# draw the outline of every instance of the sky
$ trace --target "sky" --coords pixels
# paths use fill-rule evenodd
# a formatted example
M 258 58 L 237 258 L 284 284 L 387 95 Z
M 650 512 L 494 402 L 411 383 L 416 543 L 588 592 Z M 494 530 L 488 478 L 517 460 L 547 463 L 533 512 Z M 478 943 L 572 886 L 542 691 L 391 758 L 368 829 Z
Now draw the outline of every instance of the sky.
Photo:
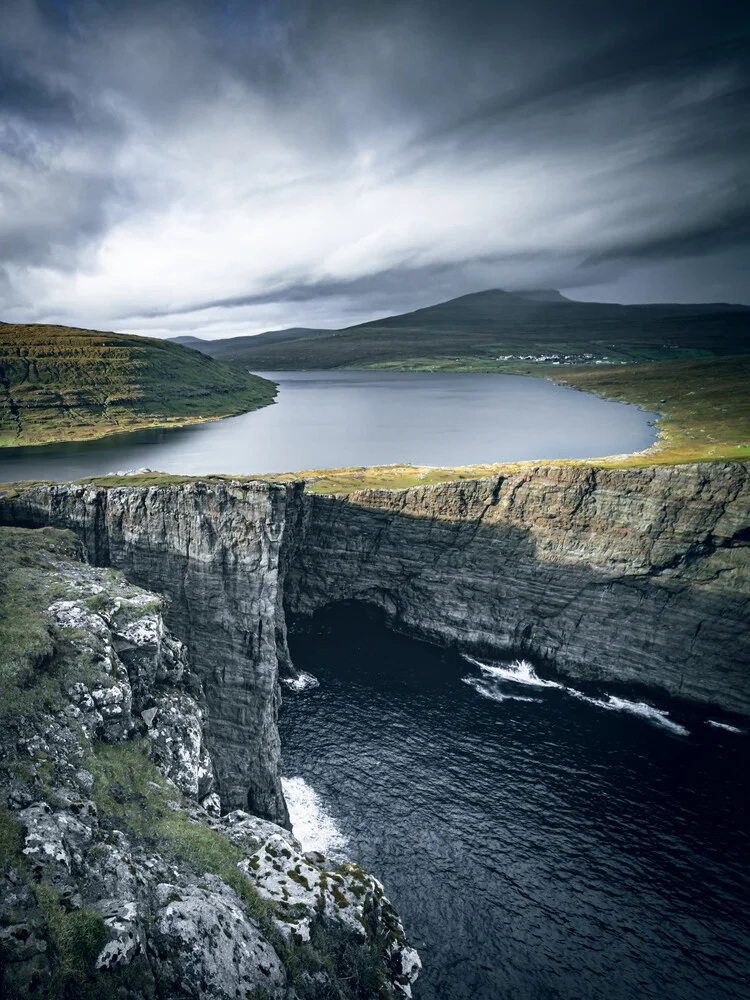
M 51 322 L 159 336 L 189 334 L 214 338 L 293 326 L 338 328 L 487 288 L 558 288 L 574 298 L 607 301 L 750 301 L 750 5 L 706 0 L 317 0 L 2 0 L 0 7 L 0 318 L 6 322 Z

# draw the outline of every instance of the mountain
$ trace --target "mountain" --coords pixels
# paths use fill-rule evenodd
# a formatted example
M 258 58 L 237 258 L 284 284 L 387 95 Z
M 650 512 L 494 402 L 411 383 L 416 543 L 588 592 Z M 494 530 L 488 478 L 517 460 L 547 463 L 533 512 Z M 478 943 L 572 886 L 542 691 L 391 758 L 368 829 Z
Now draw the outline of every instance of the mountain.
M 200 349 L 200 345 L 207 343 L 204 339 L 197 337 L 187 335 L 165 338 L 171 342 L 176 343 L 182 346 L 194 347 L 196 349 Z
M 168 339 L 181 345 L 190 347 L 212 357 L 228 361 L 242 361 L 246 349 L 278 343 L 290 340 L 298 340 L 329 333 L 329 330 L 296 327 L 273 331 L 250 336 L 243 336 L 210 341 L 205 339 L 192 336 L 180 336 Z
M 271 403 L 276 391 L 273 383 L 179 345 L 162 340 L 58 326 L 3 324 L 0 328 L 0 446 L 95 438 L 119 431 L 192 422 L 237 414 Z
M 496 364 L 498 358 L 549 355 L 593 355 L 595 359 L 635 361 L 694 356 L 750 353 L 750 307 L 720 303 L 696 304 L 623 305 L 570 300 L 553 289 L 518 292 L 491 290 L 467 295 L 401 315 L 393 316 L 336 331 L 309 331 L 294 337 L 295 331 L 278 331 L 275 342 L 272 334 L 212 342 L 209 353 L 260 370 L 270 370 L 384 366 L 407 367 L 449 366 L 473 361 L 486 365 Z

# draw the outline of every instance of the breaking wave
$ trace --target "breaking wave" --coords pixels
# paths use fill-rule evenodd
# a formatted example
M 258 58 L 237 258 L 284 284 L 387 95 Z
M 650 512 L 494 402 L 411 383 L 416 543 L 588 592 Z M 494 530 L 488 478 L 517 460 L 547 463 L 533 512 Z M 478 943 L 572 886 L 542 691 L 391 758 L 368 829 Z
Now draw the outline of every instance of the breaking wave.
M 281 683 L 293 691 L 299 692 L 315 688 L 319 686 L 319 680 L 313 675 L 305 671 L 301 671 L 296 678 L 280 678 Z
M 575 689 L 567 688 L 567 692 L 572 696 L 604 709 L 625 712 L 639 716 L 655 724 L 680 735 L 689 735 L 689 730 L 670 719 L 668 713 L 658 709 L 644 702 L 636 702 L 610 695 L 600 698 L 588 696 Z
M 744 730 L 726 723 L 724 723 L 714 720 L 708 720 L 707 724 L 713 727 L 737 734 L 745 734 Z
M 509 694 L 500 690 L 499 686 L 491 681 L 480 678 L 470 676 L 462 677 L 462 681 L 472 687 L 482 696 L 498 702 L 502 702 L 511 700 L 516 701 L 540 703 L 542 699 L 533 697 Z
M 471 686 L 482 696 L 500 702 L 511 700 L 526 701 L 539 701 L 540 699 L 521 696 L 510 692 L 506 686 L 508 682 L 532 687 L 560 689 L 571 696 L 603 709 L 626 712 L 640 717 L 654 724 L 679 735 L 689 735 L 689 731 L 683 726 L 669 718 L 668 713 L 644 702 L 633 701 L 612 695 L 597 697 L 587 695 L 580 691 L 557 682 L 540 678 L 536 673 L 532 664 L 524 660 L 517 660 L 507 663 L 486 663 L 463 654 L 462 659 L 479 668 L 480 676 L 469 676 L 462 678 L 463 682 Z M 726 724 L 710 723 L 723 728 L 739 732 Z
M 281 778 L 282 787 L 288 808 L 293 832 L 301 844 L 304 851 L 317 851 L 324 854 L 341 854 L 347 843 L 347 839 L 341 831 L 333 817 L 326 810 L 318 793 L 301 777 Z
M 508 663 L 484 662 L 473 658 L 467 655 L 461 657 L 467 662 L 479 668 L 484 678 L 502 681 L 509 681 L 530 686 L 541 687 L 561 688 L 564 686 L 556 682 L 540 678 L 536 673 L 532 664 L 524 660 L 516 660 Z

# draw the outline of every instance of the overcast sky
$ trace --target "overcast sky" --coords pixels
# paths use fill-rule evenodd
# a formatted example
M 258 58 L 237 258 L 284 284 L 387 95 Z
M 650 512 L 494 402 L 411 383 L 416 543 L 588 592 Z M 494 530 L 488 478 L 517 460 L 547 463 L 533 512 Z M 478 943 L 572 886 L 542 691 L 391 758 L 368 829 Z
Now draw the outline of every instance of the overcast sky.
M 187 1 L 1 0 L 0 25 L 0 319 L 11 322 L 52 322 L 159 335 L 227 336 L 295 325 L 338 327 L 485 288 L 557 287 L 574 297 L 621 301 L 750 301 L 750 16 L 740 3 L 644 0 L 199 0 Z

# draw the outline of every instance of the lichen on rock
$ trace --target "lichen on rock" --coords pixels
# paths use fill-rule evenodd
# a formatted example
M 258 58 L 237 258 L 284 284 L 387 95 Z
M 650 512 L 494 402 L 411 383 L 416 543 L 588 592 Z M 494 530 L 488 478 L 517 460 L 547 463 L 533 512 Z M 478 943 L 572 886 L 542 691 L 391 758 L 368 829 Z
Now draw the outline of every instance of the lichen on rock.
M 189 650 L 166 629 L 161 598 L 129 584 L 119 573 L 85 564 L 78 544 L 68 532 L 0 528 L 0 545 L 7 570 L 0 601 L 3 624 L 17 601 L 28 642 L 6 624 L 0 669 L 6 692 L 0 707 L 0 992 L 7 1000 L 120 996 L 129 1000 L 217 1000 L 406 997 L 420 965 L 379 882 L 360 870 L 304 854 L 290 831 L 243 811 L 223 815 L 206 735 L 207 711 L 201 683 L 191 669 Z M 276 857 L 295 874 L 287 890 L 276 866 Z

